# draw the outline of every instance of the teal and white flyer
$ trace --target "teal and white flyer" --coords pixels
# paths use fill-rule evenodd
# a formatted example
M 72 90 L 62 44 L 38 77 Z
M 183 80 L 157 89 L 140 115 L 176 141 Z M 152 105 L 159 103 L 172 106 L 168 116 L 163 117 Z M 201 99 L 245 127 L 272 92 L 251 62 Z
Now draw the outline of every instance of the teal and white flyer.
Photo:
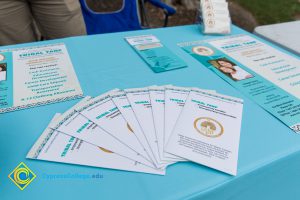
M 248 35 L 236 35 L 234 36 L 224 37 L 217 39 L 182 43 L 178 44 L 185 51 L 192 56 L 202 64 L 211 70 L 234 87 L 241 91 L 270 113 L 296 132 L 300 133 L 300 59 L 276 49 Z
M 151 35 L 140 35 L 142 36 L 125 37 L 126 40 L 143 59 L 150 67 L 155 73 L 163 72 L 180 68 L 187 67 L 183 60 L 182 60 L 172 52 L 159 41 L 155 36 Z
M 55 44 L 43 46 L 4 50 L 0 51 L 0 113 L 12 111 L 19 109 L 51 103 L 80 97 L 83 95 L 81 88 L 66 48 L 65 44 Z

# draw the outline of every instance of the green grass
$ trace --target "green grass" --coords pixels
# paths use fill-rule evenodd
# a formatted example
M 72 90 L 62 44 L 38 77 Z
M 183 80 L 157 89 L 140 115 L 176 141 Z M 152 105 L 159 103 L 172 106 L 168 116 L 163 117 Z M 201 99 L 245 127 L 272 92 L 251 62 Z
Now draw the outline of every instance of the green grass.
M 295 20 L 295 15 L 300 14 L 300 4 L 298 0 L 233 0 L 246 9 L 252 13 L 258 22 L 260 25 L 269 24 L 284 22 L 291 21 Z

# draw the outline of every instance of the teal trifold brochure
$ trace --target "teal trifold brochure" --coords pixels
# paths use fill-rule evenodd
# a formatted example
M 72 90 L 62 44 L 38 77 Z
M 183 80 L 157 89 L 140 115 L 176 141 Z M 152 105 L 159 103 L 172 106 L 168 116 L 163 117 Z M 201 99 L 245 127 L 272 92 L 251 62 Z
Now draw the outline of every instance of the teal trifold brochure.
M 274 116 L 296 132 L 300 134 L 300 60 L 296 57 L 276 49 L 269 45 L 249 35 L 237 35 L 233 36 L 203 41 L 188 42 L 179 44 L 185 51 L 201 63 L 230 84 L 245 94 Z
M 150 67 L 155 73 L 163 72 L 176 69 L 182 68 L 187 66 L 183 60 L 182 60 L 177 56 L 161 43 L 160 42 L 155 36 L 151 35 L 141 35 L 143 36 L 139 36 L 127 37 L 125 38 L 127 41 L 143 59 Z

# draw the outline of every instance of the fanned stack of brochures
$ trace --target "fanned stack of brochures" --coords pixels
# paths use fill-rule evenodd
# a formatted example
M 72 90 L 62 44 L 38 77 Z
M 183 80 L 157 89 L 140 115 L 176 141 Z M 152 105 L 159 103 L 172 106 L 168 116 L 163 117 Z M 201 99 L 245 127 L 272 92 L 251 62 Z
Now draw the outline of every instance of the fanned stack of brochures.
M 203 33 L 208 34 L 229 34 L 231 31 L 231 19 L 228 7 L 228 3 L 224 0 L 200 0 L 200 13 L 203 24 Z
M 214 91 L 165 85 L 167 86 L 152 86 L 144 88 L 125 89 L 123 90 L 115 89 L 94 98 L 86 97 L 63 114 L 56 114 L 48 126 L 28 153 L 27 158 L 82 165 L 164 175 L 168 165 L 181 161 L 192 161 L 233 175 L 237 174 L 237 166 L 239 142 L 243 107 L 243 100 L 236 98 L 219 94 Z

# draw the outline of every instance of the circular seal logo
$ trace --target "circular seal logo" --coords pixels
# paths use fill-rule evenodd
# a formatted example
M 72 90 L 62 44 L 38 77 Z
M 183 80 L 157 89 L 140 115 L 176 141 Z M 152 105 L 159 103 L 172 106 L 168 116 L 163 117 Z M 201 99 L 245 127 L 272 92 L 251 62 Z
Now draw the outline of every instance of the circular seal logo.
M 206 20 L 206 24 L 208 27 L 213 28 L 215 25 L 215 21 L 212 19 L 210 18 Z
M 214 13 L 212 11 L 208 11 L 206 14 L 206 17 L 210 18 L 214 17 Z
M 197 118 L 194 122 L 194 127 L 197 131 L 198 132 L 207 137 L 215 138 L 220 136 L 223 134 L 224 130 L 223 126 L 217 121 L 211 118 L 205 117 L 199 117 L 201 118 Z
M 206 8 L 206 10 L 213 10 L 213 9 L 212 5 L 207 5 Z
M 5 56 L 1 54 L 0 55 L 0 62 L 4 60 L 5 58 Z
M 202 56 L 210 56 L 214 54 L 214 51 L 212 49 L 205 46 L 195 46 L 197 47 L 193 47 L 192 51 L 196 54 Z

